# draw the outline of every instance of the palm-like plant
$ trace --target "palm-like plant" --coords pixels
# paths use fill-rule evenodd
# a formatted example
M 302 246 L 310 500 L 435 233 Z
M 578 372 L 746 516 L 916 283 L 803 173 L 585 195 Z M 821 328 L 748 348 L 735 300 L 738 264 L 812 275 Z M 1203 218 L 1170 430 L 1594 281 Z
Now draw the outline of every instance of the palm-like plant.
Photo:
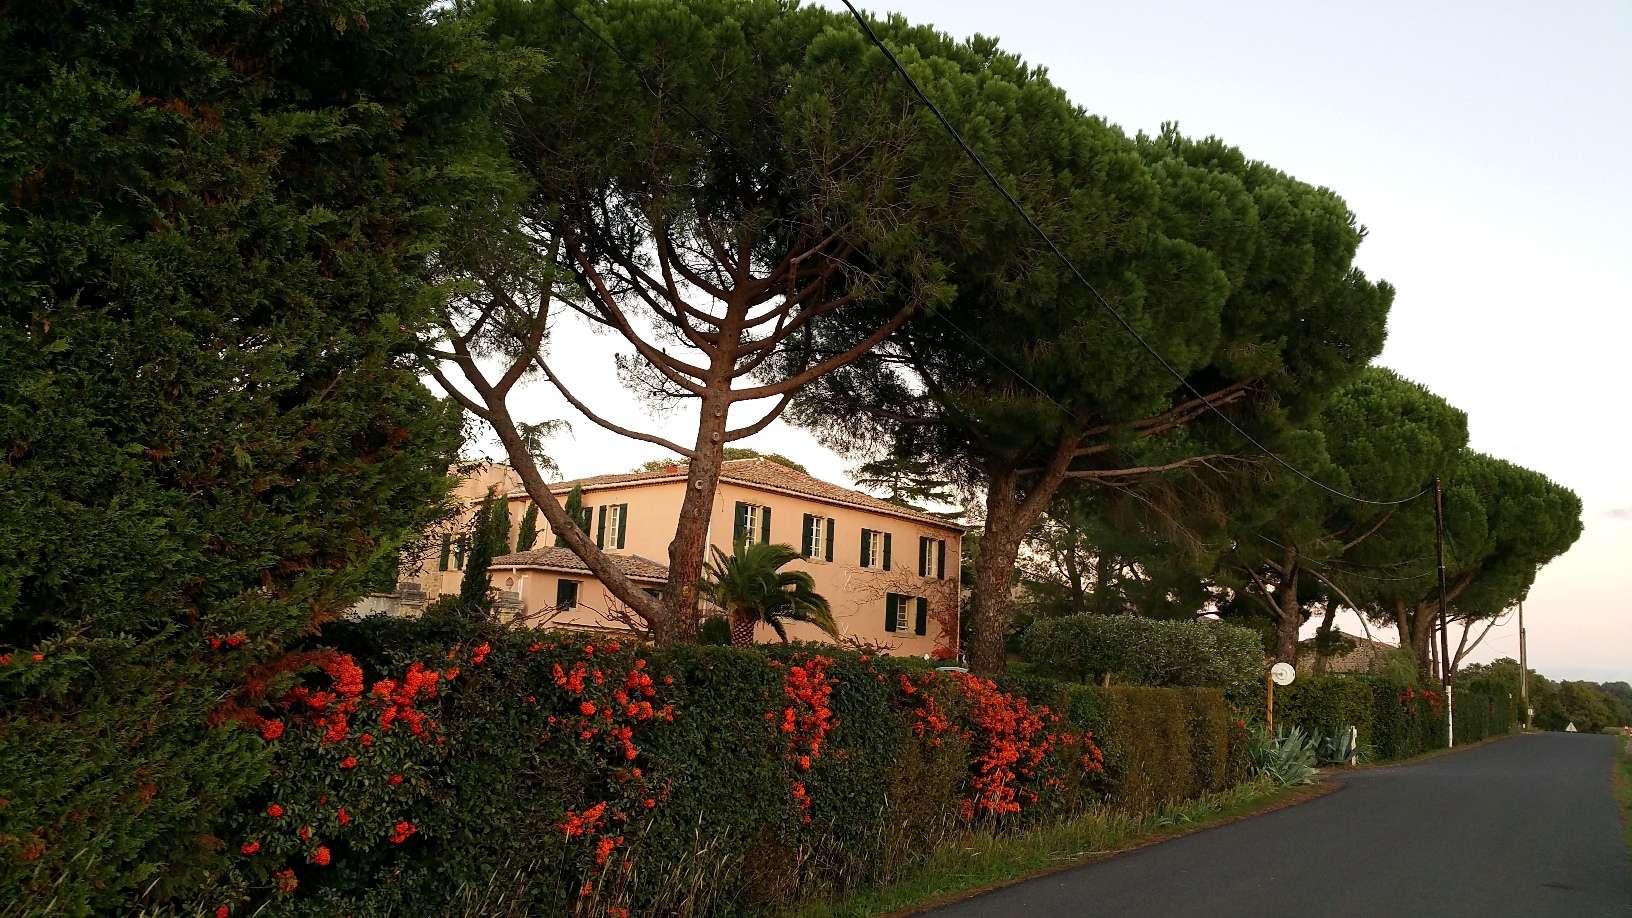
M 812 623 L 831 636 L 838 637 L 838 629 L 827 600 L 814 590 L 814 581 L 807 572 L 780 570 L 789 562 L 799 557 L 799 553 L 787 544 L 760 543 L 749 545 L 743 540 L 737 540 L 729 557 L 716 546 L 712 547 L 713 560 L 706 563 L 702 588 L 704 596 L 728 615 L 731 623 L 732 647 L 752 647 L 755 626 L 762 622 L 770 626 L 783 641 L 787 640 L 784 622 L 788 620 Z

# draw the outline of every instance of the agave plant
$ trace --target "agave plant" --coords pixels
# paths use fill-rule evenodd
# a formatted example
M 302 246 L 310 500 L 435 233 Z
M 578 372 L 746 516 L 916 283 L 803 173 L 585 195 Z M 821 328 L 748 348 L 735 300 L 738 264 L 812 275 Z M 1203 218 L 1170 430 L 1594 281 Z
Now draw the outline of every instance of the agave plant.
M 1299 726 L 1278 732 L 1273 737 L 1261 728 L 1253 739 L 1252 755 L 1260 774 L 1269 777 L 1282 787 L 1310 784 L 1318 773 L 1316 740 Z
M 730 556 L 713 546 L 713 560 L 706 565 L 702 587 L 704 596 L 726 613 L 730 622 L 732 646 L 752 647 L 755 626 L 760 623 L 768 624 L 783 641 L 787 641 L 784 620 L 811 622 L 830 636 L 838 637 L 838 629 L 827 600 L 815 591 L 813 578 L 804 571 L 781 571 L 783 566 L 799 557 L 799 553 L 787 544 L 761 543 L 750 545 L 738 539 Z
M 1319 737 L 1317 745 L 1317 758 L 1320 765 L 1338 766 L 1355 764 L 1358 757 L 1357 738 L 1357 728 L 1347 725 L 1326 736 Z

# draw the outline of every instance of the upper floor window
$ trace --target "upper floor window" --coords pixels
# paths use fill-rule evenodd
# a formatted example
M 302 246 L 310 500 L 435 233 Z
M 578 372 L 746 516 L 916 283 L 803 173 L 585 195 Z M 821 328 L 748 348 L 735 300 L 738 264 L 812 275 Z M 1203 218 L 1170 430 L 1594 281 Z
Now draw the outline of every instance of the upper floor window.
M 464 536 L 455 537 L 451 534 L 442 534 L 441 539 L 441 547 L 438 570 L 443 571 L 464 569 L 464 561 L 467 548 L 467 542 Z
M 628 511 L 627 503 L 614 505 L 603 505 L 598 508 L 598 519 L 596 527 L 596 547 L 621 549 L 625 547 Z
M 738 501 L 735 505 L 735 513 L 733 535 L 733 542 L 742 541 L 749 545 L 771 541 L 771 507 Z
M 891 570 L 891 533 L 863 528 L 861 532 L 860 566 L 866 568 L 879 568 L 886 571 Z
M 932 576 L 937 579 L 945 579 L 946 553 L 946 543 L 944 539 L 938 539 L 927 537 L 920 537 L 919 564 L 919 575 L 926 578 Z
M 835 522 L 833 518 L 804 514 L 803 519 L 803 531 L 801 553 L 806 559 L 833 561 L 833 545 L 835 530 Z

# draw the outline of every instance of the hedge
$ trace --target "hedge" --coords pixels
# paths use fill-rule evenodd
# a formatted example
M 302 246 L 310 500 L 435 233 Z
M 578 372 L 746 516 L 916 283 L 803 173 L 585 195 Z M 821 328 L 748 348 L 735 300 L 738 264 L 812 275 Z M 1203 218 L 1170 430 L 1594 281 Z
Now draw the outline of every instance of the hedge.
M 1296 725 L 1324 736 L 1349 725 L 1358 728 L 1360 745 L 1370 747 L 1372 758 L 1383 761 L 1410 757 L 1446 747 L 1444 695 L 1376 676 L 1330 675 L 1304 678 L 1276 691 L 1276 724 Z M 1460 745 L 1511 732 L 1517 725 L 1517 711 L 1508 697 L 1460 691 L 1456 695 L 1456 740 Z
M 1022 654 L 1042 671 L 1081 682 L 1120 682 L 1151 686 L 1209 686 L 1223 689 L 1232 699 L 1250 699 L 1261 681 L 1263 666 L 1262 642 L 1255 631 L 1220 622 L 1172 621 L 1121 615 L 1077 615 L 1036 621 L 1021 638 Z
M 1018 826 L 1067 817 L 1098 805 L 1139 812 L 1229 786 L 1246 774 L 1245 731 L 1217 690 L 1070 686 L 1040 679 L 1035 704 L 989 681 L 812 645 L 788 645 L 745 651 L 722 647 L 633 648 L 564 634 L 510 632 L 461 623 L 372 620 L 328 631 L 341 650 L 306 687 L 266 712 L 258 728 L 273 740 L 276 771 L 270 784 L 243 804 L 225 838 L 237 862 L 199 906 L 247 914 L 264 904 L 269 915 L 510 913 L 544 915 L 750 915 L 888 879 L 976 825 Z

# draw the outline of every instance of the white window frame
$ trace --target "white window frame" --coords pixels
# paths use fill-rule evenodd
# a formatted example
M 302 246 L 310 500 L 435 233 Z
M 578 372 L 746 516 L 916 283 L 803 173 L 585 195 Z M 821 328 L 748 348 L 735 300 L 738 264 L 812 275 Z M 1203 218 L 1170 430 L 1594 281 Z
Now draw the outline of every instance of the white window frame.
M 760 542 L 760 522 L 763 505 L 745 502 L 745 516 L 744 537 L 746 546 L 751 546 Z
M 609 504 L 607 515 L 607 524 L 604 541 L 608 548 L 617 546 L 620 541 L 619 537 L 624 523 L 623 518 L 623 504 Z
M 826 555 L 827 539 L 827 528 L 831 518 L 813 514 L 812 519 L 811 546 L 811 553 L 805 560 L 818 561 L 823 561 Z
M 868 561 L 867 568 L 872 569 L 880 569 L 882 564 L 883 542 L 884 533 L 880 530 L 869 530 L 868 539 Z

